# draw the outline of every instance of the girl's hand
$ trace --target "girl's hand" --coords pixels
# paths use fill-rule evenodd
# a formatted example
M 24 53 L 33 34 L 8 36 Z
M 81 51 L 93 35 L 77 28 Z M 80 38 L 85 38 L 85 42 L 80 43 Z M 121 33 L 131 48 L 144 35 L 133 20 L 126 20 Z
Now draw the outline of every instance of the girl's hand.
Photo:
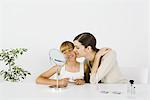
M 76 85 L 81 85 L 85 84 L 85 80 L 81 79 L 76 79 L 74 80 Z
M 58 81 L 58 88 L 62 88 L 67 87 L 68 83 L 68 79 L 62 79 Z M 57 80 L 56 83 L 54 85 L 48 86 L 51 88 L 56 88 L 57 86 Z
M 58 81 L 59 88 L 60 87 L 67 87 L 67 86 L 69 82 L 67 81 L 70 79 L 64 78 L 66 79 L 62 79 Z

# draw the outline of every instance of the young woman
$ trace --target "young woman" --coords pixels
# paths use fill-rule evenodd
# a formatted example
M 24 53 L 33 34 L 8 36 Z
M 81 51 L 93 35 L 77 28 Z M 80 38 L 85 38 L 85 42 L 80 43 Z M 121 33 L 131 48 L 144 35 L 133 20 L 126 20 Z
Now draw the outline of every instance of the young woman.
M 74 50 L 76 53 L 78 58 L 79 57 L 85 57 L 85 58 L 87 61 L 91 72 L 90 75 L 90 83 L 96 83 L 100 82 L 105 83 L 126 83 L 127 81 L 123 76 L 120 71 L 118 66 L 116 58 L 116 54 L 114 50 L 112 50 L 109 48 L 105 48 L 97 49 L 96 46 L 96 39 L 91 33 L 85 32 L 86 33 L 82 33 L 75 37 L 73 41 L 75 46 Z
M 82 63 L 77 62 L 76 59 L 76 55 L 74 51 L 73 52 L 74 46 L 74 44 L 73 43 L 69 41 L 66 41 L 62 43 L 60 47 L 60 51 L 62 52 L 64 56 L 67 60 L 63 67 L 61 68 L 56 65 L 51 68 L 45 72 L 40 75 L 36 80 L 36 83 L 39 84 L 43 84 L 51 86 L 54 86 L 55 87 L 57 83 L 56 80 L 51 78 L 56 72 L 58 68 L 59 69 L 60 77 L 61 80 L 58 81 L 58 86 L 61 87 L 66 87 L 68 83 L 69 82 L 73 82 L 78 85 L 81 85 L 85 83 L 84 78 L 83 80 L 84 76 L 84 70 L 86 70 L 87 66 Z

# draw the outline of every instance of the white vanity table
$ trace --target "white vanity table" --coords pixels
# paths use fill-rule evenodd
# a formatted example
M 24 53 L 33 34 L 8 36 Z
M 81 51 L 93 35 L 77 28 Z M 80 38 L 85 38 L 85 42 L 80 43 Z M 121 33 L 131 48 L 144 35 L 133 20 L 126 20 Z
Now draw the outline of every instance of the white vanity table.
M 99 84 L 99 86 L 97 87 L 90 84 L 80 85 L 80 86 L 72 84 L 70 84 L 65 88 L 60 91 L 54 91 L 54 89 L 47 87 L 49 86 L 42 85 L 38 85 L 34 83 L 16 83 L 2 82 L 4 83 L 0 83 L 0 100 L 148 100 L 148 99 L 150 96 L 150 85 L 143 84 L 139 85 L 141 84 L 136 85 L 136 96 L 135 98 L 131 98 L 127 97 L 126 90 L 127 89 L 125 84 Z

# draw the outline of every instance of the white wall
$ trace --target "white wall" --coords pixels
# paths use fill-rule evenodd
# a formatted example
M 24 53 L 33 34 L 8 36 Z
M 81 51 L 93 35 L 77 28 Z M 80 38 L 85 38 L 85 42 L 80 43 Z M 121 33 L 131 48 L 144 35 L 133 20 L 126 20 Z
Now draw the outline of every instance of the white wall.
M 2 41 L 1 42 L 2 38 L 1 40 L 2 36 L 2 1 L 0 0 L 0 47 L 1 49 Z
M 150 1 L 148 0 L 147 4 L 147 8 L 148 16 L 147 15 L 148 21 L 148 28 L 147 26 L 148 34 L 148 63 L 149 69 L 150 67 Z M 150 69 L 149 70 L 149 84 L 150 82 Z
M 60 0 L 4 0 L 3 3 L 3 10 L 2 14 L 3 22 L 3 34 L 1 34 L 2 48 L 10 48 L 23 47 L 28 48 L 28 53 L 19 59 L 19 61 L 22 65 L 27 66 L 26 69 L 30 70 L 33 74 L 35 76 L 49 67 L 48 52 L 50 48 L 58 48 L 61 42 L 66 40 L 70 40 L 72 41 L 75 36 L 80 33 L 86 31 L 93 33 L 96 37 L 98 42 L 97 47 L 109 47 L 115 49 L 117 52 L 119 65 L 122 67 L 148 67 L 148 36 L 146 28 L 147 24 L 146 0 Z

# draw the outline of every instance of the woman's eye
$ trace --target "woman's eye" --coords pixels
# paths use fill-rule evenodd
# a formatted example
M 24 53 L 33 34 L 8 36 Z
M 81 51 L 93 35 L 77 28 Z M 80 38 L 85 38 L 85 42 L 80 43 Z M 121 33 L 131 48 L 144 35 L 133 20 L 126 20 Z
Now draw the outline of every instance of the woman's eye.
M 78 49 L 80 48 L 76 47 L 74 48 Z

